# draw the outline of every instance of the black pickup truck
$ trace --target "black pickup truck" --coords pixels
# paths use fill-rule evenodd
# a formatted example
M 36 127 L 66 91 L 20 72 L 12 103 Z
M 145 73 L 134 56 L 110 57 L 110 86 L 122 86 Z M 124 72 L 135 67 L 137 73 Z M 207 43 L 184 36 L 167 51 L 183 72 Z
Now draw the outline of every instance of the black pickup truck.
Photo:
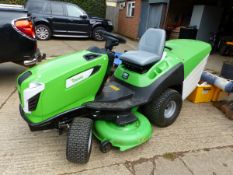
M 28 15 L 27 11 L 24 10 L 23 6 L 13 5 L 0 4 L 0 63 L 7 62 L 14 62 L 19 64 L 23 64 L 26 66 L 30 66 L 34 64 L 39 60 L 42 59 L 39 49 L 37 47 L 37 43 L 35 35 L 35 29 L 34 25 L 32 21 Z

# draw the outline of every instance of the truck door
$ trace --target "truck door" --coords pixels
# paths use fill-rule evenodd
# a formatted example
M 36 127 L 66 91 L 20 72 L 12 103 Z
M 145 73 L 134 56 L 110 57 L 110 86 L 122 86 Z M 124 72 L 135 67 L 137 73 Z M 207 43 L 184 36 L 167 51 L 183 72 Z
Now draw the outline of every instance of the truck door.
M 69 19 L 66 17 L 64 7 L 62 3 L 56 2 L 51 2 L 51 9 L 52 13 L 50 17 L 50 19 L 52 26 L 54 34 L 55 35 L 65 35 L 67 32 L 67 26 L 66 26 L 68 22 Z
M 77 6 L 72 4 L 66 4 L 65 6 L 66 14 L 69 19 L 69 21 L 67 25 L 68 27 L 68 31 L 69 35 L 80 36 L 89 36 L 90 30 L 90 23 L 88 17 L 84 11 Z

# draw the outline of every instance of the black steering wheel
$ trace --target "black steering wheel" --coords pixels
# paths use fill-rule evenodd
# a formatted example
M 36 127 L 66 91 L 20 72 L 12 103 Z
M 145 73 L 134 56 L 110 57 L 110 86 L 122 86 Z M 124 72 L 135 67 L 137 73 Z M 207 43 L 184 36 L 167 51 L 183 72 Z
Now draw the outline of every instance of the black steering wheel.
M 119 45 L 121 43 L 126 43 L 126 40 L 124 38 L 112 33 L 105 31 L 101 30 L 100 32 L 99 30 L 99 35 L 100 33 L 106 42 L 105 46 L 105 50 L 106 49 L 111 51 L 115 45 L 116 46 Z

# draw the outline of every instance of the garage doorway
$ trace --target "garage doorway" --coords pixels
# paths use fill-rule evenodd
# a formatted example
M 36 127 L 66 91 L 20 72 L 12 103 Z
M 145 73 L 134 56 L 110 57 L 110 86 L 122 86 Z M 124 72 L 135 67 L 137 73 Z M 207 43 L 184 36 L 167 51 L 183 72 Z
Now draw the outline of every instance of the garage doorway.
M 141 12 L 141 20 L 139 28 L 139 37 L 141 37 L 145 32 L 148 28 L 162 28 L 164 24 L 166 16 L 167 10 L 167 3 L 154 3 L 150 1 L 146 0 L 144 0 L 142 1 Z

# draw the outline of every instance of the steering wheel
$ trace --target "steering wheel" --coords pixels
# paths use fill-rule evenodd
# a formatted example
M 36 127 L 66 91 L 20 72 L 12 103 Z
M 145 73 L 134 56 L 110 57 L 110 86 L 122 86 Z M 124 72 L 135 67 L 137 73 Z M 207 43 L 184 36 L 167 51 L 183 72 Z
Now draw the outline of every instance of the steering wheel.
M 120 44 L 121 43 L 126 43 L 126 40 L 124 38 L 112 33 L 105 31 L 101 30 L 100 32 L 99 30 L 99 34 L 101 34 L 106 42 L 105 47 L 108 50 L 112 50 L 114 46 L 116 46 Z
M 118 40 L 120 44 L 121 43 L 126 43 L 126 40 L 122 37 L 120 37 L 120 36 L 106 31 L 102 30 L 98 32 L 106 39 L 109 39 L 107 38 L 111 37 Z

